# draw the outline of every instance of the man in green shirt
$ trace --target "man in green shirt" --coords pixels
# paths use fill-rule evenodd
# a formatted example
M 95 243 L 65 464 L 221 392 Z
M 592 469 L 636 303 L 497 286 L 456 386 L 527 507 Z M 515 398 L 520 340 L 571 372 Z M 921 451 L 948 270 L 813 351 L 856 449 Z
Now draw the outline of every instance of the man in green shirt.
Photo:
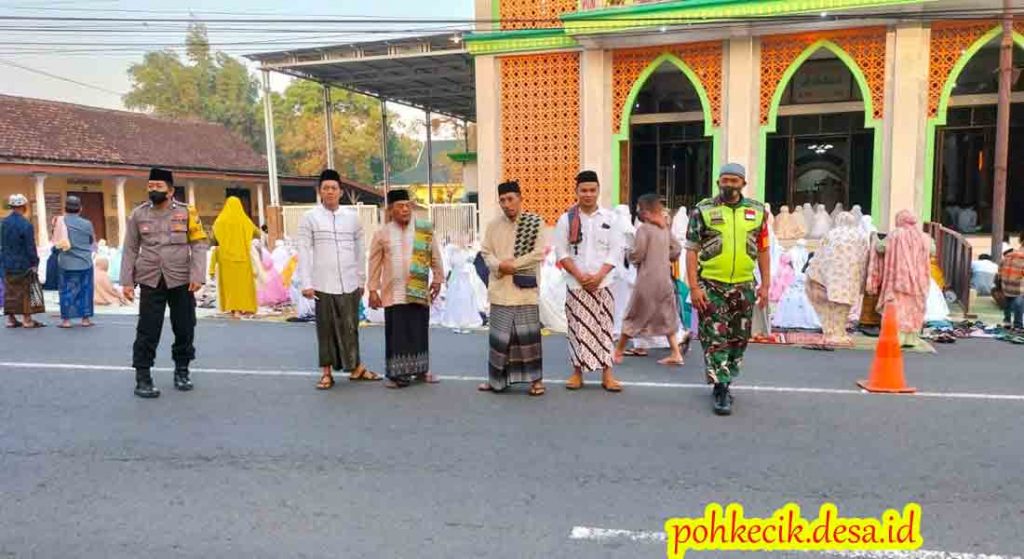
M 717 197 L 702 200 L 694 209 L 690 217 L 685 247 L 687 251 L 686 269 L 692 304 L 699 314 L 699 335 L 704 351 L 707 382 L 713 385 L 714 412 L 719 415 L 731 415 L 733 398 L 729 390 L 731 382 L 739 375 L 750 332 L 754 303 L 763 308 L 767 304 L 770 279 L 768 221 L 764 204 L 743 196 L 742 192 L 747 183 L 743 165 L 729 163 L 722 167 L 718 183 L 720 193 Z M 759 271 L 761 281 L 756 290 L 755 268 Z

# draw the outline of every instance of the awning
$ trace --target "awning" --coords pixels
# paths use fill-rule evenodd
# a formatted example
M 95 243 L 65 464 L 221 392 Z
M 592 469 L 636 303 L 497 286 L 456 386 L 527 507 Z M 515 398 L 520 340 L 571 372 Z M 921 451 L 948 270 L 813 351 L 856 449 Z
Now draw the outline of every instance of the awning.
M 475 84 L 473 60 L 458 34 L 443 34 L 348 44 L 247 55 L 246 57 L 261 64 L 261 70 L 270 70 L 391 101 L 468 121 L 475 121 Z

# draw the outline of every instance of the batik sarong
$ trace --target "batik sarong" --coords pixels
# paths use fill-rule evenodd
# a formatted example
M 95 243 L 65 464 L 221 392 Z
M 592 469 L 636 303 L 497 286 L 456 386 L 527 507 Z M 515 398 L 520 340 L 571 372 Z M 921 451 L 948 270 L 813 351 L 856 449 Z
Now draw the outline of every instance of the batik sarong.
M 30 315 L 33 311 L 30 299 L 30 282 L 34 280 L 35 276 L 27 273 L 6 273 L 4 277 L 5 286 L 4 295 L 4 304 L 3 306 L 5 315 Z
M 706 379 L 709 384 L 718 383 L 731 383 L 740 373 L 744 355 L 751 333 L 752 317 L 755 300 L 754 283 L 728 284 L 701 279 L 700 284 L 707 298 L 708 308 L 699 314 L 699 336 L 704 352 Z
M 492 304 L 490 310 L 489 384 L 494 391 L 501 391 L 513 384 L 530 383 L 542 380 L 542 337 L 538 305 L 504 306 Z
M 316 292 L 316 302 L 315 306 L 319 367 L 330 367 L 335 371 L 353 371 L 360 363 L 359 339 L 358 335 L 360 298 L 357 292 L 346 294 L 332 294 Z
M 614 308 L 614 300 L 610 288 L 603 288 L 591 293 L 582 288 L 568 289 L 566 305 L 570 361 L 573 367 L 578 367 L 583 371 L 597 371 L 612 367 L 612 355 L 614 344 L 612 331 L 614 326 L 613 314 Z
M 424 375 L 429 372 L 429 307 L 411 303 L 395 305 L 385 308 L 385 341 L 386 375 L 388 379 L 398 382 L 409 382 L 414 375 Z
M 58 278 L 59 290 L 60 313 L 63 320 L 68 320 L 76 318 L 91 318 L 94 313 L 94 277 L 92 268 L 84 270 L 61 270 Z

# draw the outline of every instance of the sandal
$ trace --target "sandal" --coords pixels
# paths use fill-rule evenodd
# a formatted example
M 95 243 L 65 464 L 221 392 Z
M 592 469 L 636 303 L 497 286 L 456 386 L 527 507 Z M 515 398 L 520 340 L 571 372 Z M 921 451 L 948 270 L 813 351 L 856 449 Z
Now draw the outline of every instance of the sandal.
M 397 381 L 389 379 L 384 382 L 384 386 L 389 389 L 400 389 L 405 388 L 409 386 L 409 381 Z
M 8 321 L 5 327 L 11 329 L 17 328 L 21 328 L 22 324 L 16 320 L 12 321 L 14 322 Z
M 33 321 L 29 324 L 27 324 L 23 325 L 24 328 L 29 329 L 43 328 L 46 327 L 46 324 L 37 321 Z
M 481 392 L 498 392 L 493 389 L 489 383 L 482 383 L 477 386 L 477 390 Z
M 375 382 L 383 379 L 380 375 L 369 370 L 366 367 L 362 366 L 360 368 L 350 374 L 349 381 L 354 382 Z
M 665 366 L 684 366 L 686 362 L 682 359 L 675 360 L 668 358 L 658 360 L 658 364 Z
M 802 349 L 815 351 L 834 352 L 834 348 L 824 344 L 812 344 L 803 346 L 802 345 Z
M 532 384 L 528 392 L 529 396 L 534 397 L 545 395 L 546 389 L 544 385 Z
M 584 383 L 581 375 L 577 377 L 571 377 L 566 383 L 565 386 L 567 390 L 578 390 L 583 388 Z M 572 380 L 575 378 L 578 380 Z
M 422 382 L 429 384 L 437 384 L 441 382 L 440 379 L 431 373 L 427 373 L 419 376 L 418 375 L 418 379 Z
M 602 388 L 606 391 L 614 393 L 622 392 L 622 386 L 617 380 L 613 380 L 611 385 L 604 382 L 602 382 Z
M 322 375 L 319 382 L 316 386 L 316 390 L 329 390 L 335 385 L 335 381 L 331 373 L 323 374 Z

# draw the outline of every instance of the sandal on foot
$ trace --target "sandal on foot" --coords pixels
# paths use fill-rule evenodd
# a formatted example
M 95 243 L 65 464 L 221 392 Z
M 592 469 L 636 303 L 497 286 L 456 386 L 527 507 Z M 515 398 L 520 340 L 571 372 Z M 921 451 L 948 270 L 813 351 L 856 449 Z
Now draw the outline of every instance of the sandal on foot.
M 580 376 L 574 381 L 572 377 L 566 382 L 565 386 L 567 390 L 577 390 L 582 389 L 584 385 L 582 377 Z
M 46 327 L 46 324 L 36 321 L 34 321 L 29 324 L 27 324 L 23 325 L 24 328 L 29 329 L 43 328 Z
M 481 392 L 496 392 L 493 388 L 489 383 L 482 383 L 477 386 L 477 390 Z
M 824 344 L 814 344 L 802 346 L 802 349 L 816 351 L 833 352 L 834 348 Z
M 389 389 L 400 389 L 408 387 L 409 383 L 406 381 L 397 381 L 389 379 L 384 382 L 384 386 Z
M 319 383 L 314 387 L 318 390 L 329 390 L 335 385 L 335 381 L 332 374 L 325 374 L 321 376 Z
M 431 373 L 427 373 L 419 377 L 420 381 L 429 384 L 437 384 L 441 382 L 440 379 Z
M 4 326 L 9 329 L 20 328 L 23 326 L 20 322 L 15 321 L 13 322 L 9 322 Z
M 658 364 L 665 366 L 685 366 L 685 361 L 681 359 L 676 360 L 674 359 L 666 358 L 658 361 Z
M 617 381 L 613 381 L 613 384 L 608 384 L 602 381 L 602 388 L 606 391 L 616 393 L 622 392 L 622 388 L 621 384 Z
M 364 367 L 352 372 L 349 377 L 349 381 L 354 382 L 374 382 L 382 380 L 382 377 L 378 374 L 371 371 Z
M 544 395 L 546 391 L 546 387 L 542 385 L 531 385 L 531 386 L 528 392 L 529 396 L 534 397 L 540 396 Z

